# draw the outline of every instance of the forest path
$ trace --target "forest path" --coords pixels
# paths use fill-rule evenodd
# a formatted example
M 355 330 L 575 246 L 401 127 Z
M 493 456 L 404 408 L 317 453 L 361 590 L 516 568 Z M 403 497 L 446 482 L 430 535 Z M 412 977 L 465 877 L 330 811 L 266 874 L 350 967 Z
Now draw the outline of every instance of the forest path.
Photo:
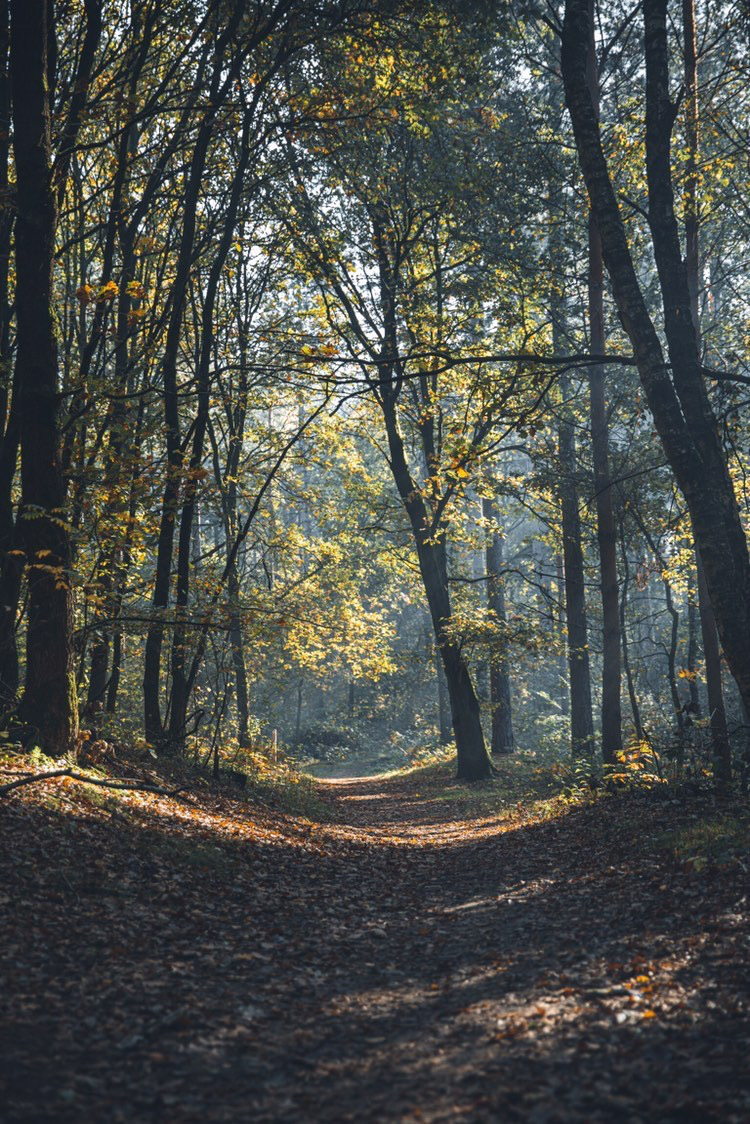
M 596 804 L 543 820 L 476 811 L 456 794 L 414 775 L 328 781 L 319 785 L 337 820 L 323 825 L 282 817 L 226 795 L 208 794 L 194 805 L 135 793 L 97 801 L 81 786 L 55 784 L 23 791 L 0 820 L 8 890 L 0 898 L 14 919 L 0 934 L 11 970 L 2 993 L 5 1119 L 72 1121 L 496 1121 L 744 1121 L 748 1119 L 747 908 L 740 867 L 709 873 L 682 870 L 647 843 L 654 831 L 692 818 L 691 809 L 636 796 Z

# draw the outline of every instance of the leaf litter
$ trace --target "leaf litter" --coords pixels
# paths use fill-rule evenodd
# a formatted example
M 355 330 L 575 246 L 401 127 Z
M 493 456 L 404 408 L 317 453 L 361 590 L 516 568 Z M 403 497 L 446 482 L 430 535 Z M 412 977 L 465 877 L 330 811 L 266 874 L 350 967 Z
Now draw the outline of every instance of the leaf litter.
M 702 809 L 638 792 L 538 815 L 505 816 L 471 804 L 418 774 L 320 782 L 319 794 L 332 810 L 332 822 L 317 822 L 259 805 L 224 789 L 200 788 L 185 800 L 139 790 L 103 794 L 64 777 L 17 791 L 0 806 L 0 843 L 4 858 L 0 902 L 3 963 L 0 1098 L 8 1121 L 453 1121 L 737 1121 L 750 1119 L 747 1061 L 750 1042 L 746 866 L 742 860 L 689 865 L 659 843 L 668 832 L 689 831 Z

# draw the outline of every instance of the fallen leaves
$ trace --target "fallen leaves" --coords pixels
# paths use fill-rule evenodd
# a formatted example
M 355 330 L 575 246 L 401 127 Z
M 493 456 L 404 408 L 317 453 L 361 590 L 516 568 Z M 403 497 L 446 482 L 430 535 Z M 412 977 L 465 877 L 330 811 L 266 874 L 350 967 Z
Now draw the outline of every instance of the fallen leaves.
M 86 1119 L 203 1121 L 333 1119 L 568 1121 L 647 1118 L 684 1119 L 743 1118 L 742 1076 L 748 1042 L 746 945 L 747 907 L 738 869 L 681 874 L 662 853 L 646 848 L 654 804 L 645 798 L 622 798 L 520 826 L 484 809 L 473 820 L 465 805 L 414 797 L 425 782 L 399 778 L 323 786 L 323 795 L 339 807 L 342 823 L 313 824 L 208 788 L 191 793 L 191 805 L 152 792 L 93 789 L 62 777 L 15 791 L 3 807 L 0 841 L 5 856 L 0 935 L 10 972 L 0 998 L 4 1010 L 2 1094 L 16 1120 L 37 1120 L 44 1112 L 62 1122 Z M 684 810 L 672 805 L 659 816 L 677 822 Z M 660 1047 L 669 1033 L 669 1081 Z

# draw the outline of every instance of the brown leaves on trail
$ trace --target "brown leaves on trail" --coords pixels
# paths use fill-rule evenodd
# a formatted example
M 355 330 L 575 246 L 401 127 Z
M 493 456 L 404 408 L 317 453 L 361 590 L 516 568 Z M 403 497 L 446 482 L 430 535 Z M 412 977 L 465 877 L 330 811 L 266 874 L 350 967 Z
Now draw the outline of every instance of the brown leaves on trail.
M 0 813 L 3 883 L 0 889 L 0 938 L 4 952 L 0 1093 L 8 1120 L 111 1121 L 490 1120 L 549 1122 L 651 1119 L 740 1122 L 750 1113 L 745 1075 L 748 1046 L 747 898 L 742 866 L 731 861 L 688 872 L 653 841 L 655 833 L 696 822 L 701 807 L 661 803 L 649 796 L 618 797 L 542 820 L 489 811 L 487 803 L 450 803 L 451 788 L 406 777 L 322 784 L 321 792 L 341 821 L 323 824 L 283 815 L 218 789 L 195 788 L 188 803 L 149 792 L 95 789 L 62 777 L 14 791 Z

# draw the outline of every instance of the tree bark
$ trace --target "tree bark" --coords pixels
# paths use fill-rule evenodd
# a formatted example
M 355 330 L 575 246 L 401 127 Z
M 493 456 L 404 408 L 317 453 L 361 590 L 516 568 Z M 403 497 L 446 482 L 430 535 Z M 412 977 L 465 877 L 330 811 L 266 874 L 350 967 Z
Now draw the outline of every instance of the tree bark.
M 209 121 L 204 118 L 193 153 L 183 210 L 183 221 L 170 316 L 162 364 L 164 417 L 166 434 L 167 465 L 157 550 L 153 598 L 153 618 L 148 629 L 145 648 L 143 681 L 145 737 L 150 744 L 159 744 L 163 736 L 160 696 L 162 650 L 169 596 L 175 529 L 183 465 L 183 455 L 180 425 L 177 366 L 185 298 L 191 265 L 199 194 L 211 132 Z
M 712 737 L 714 761 L 721 762 L 721 775 L 731 775 L 731 754 L 722 681 L 721 655 L 716 625 L 700 553 L 696 550 L 696 559 L 698 582 L 698 602 L 703 648 L 709 719 Z
M 235 679 L 235 697 L 237 716 L 237 734 L 239 746 L 246 747 L 250 745 L 249 726 L 250 713 L 249 704 L 249 688 L 244 653 L 244 642 L 240 612 L 240 586 L 236 565 L 232 565 L 228 577 L 228 596 L 230 608 L 230 641 Z
M 675 721 L 680 738 L 680 760 L 683 751 L 682 742 L 685 725 L 685 720 L 677 682 L 677 655 L 679 635 L 679 613 L 675 606 L 669 581 L 663 578 L 666 609 L 671 621 L 669 645 L 664 648 L 667 658 L 667 674 Z
M 512 753 L 515 747 L 513 731 L 509 667 L 506 651 L 497 654 L 493 652 L 490 657 L 490 702 L 492 721 L 491 751 L 493 755 L 506 755 Z M 499 528 L 497 507 L 489 497 L 483 500 L 483 515 L 488 524 L 487 541 L 485 550 L 488 606 L 498 624 L 504 627 L 507 621 L 503 575 L 503 539 Z
M 15 213 L 9 199 L 9 177 L 11 118 L 10 41 L 10 15 L 9 0 L 0 3 L 0 197 L 3 201 L 0 210 L 0 431 L 2 435 L 0 439 L 0 708 L 15 706 L 19 682 L 19 666 L 17 644 L 17 614 L 24 564 L 16 549 L 18 542 L 13 497 L 13 483 L 16 475 L 20 438 L 20 406 L 18 392 L 19 366 L 13 368 L 10 332 L 11 321 L 10 288 L 11 238 Z
M 439 649 L 435 648 L 434 659 L 438 698 L 438 712 L 440 739 L 440 745 L 449 745 L 452 738 L 452 733 L 449 702 L 447 696 L 447 688 L 444 669 L 440 657 Z
M 559 489 L 566 644 L 568 675 L 571 757 L 593 759 L 595 746 L 594 737 L 584 562 L 579 504 L 575 422 L 568 375 L 563 371 L 558 380 L 561 401 L 558 424 Z M 550 312 L 552 323 L 553 351 L 559 355 L 562 346 L 565 322 L 565 306 L 562 293 L 553 287 Z M 564 275 L 564 253 L 559 226 L 554 226 L 551 242 L 551 256 L 556 272 Z M 551 192 L 552 201 L 551 215 L 562 206 L 562 193 L 556 185 Z
M 569 719 L 570 711 L 570 701 L 566 647 L 565 598 L 564 569 L 563 554 L 559 550 L 555 555 L 555 564 L 557 595 L 556 629 L 558 638 L 558 667 L 559 701 L 562 714 Z
M 685 107 L 687 158 L 684 194 L 685 265 L 691 316 L 699 357 L 703 350 L 700 310 L 700 234 L 698 190 L 699 124 L 697 51 L 694 0 L 683 0 Z M 695 550 L 699 612 L 704 656 L 704 663 L 714 760 L 720 762 L 721 776 L 731 775 L 731 754 L 722 684 L 721 659 L 714 615 L 700 551 L 696 544 Z
M 576 485 L 577 472 L 574 427 L 571 412 L 567 377 L 560 378 L 562 401 L 558 436 L 561 467 L 560 495 L 562 529 L 568 666 L 569 670 L 571 754 L 575 758 L 592 757 L 594 750 L 594 738 L 588 633 L 585 594 L 585 580 L 578 495 Z
M 640 710 L 630 658 L 629 646 L 627 632 L 627 609 L 629 585 L 629 569 L 625 539 L 624 525 L 621 519 L 620 526 L 620 543 L 623 563 L 622 568 L 623 578 L 620 599 L 620 620 L 623 664 L 636 737 L 640 743 L 645 739 Z
M 137 438 L 134 449 L 128 449 L 129 416 L 131 409 L 128 393 L 131 374 L 131 313 L 135 305 L 128 286 L 137 280 L 136 236 L 138 223 L 125 221 L 124 206 L 131 167 L 136 155 L 139 131 L 136 122 L 131 119 L 119 137 L 103 260 L 103 278 L 108 279 L 114 274 L 115 245 L 118 239 L 121 259 L 116 320 L 116 343 L 114 349 L 114 385 L 120 397 L 114 399 L 109 410 L 107 447 L 104 462 L 103 482 L 107 500 L 107 533 L 102 553 L 100 577 L 101 605 L 92 643 L 89 682 L 86 708 L 91 711 L 104 705 L 107 696 L 107 710 L 113 709 L 117 693 L 117 681 L 111 699 L 108 689 L 114 677 L 119 680 L 122 651 L 121 632 L 114 638 L 112 673 L 108 675 L 113 622 L 117 618 L 120 599 L 118 591 L 124 580 L 123 567 L 127 570 L 133 513 L 128 520 L 124 543 L 121 527 L 121 517 L 131 509 L 135 470 L 131 470 L 128 493 L 122 485 L 123 466 L 129 451 L 138 459 Z M 127 86 L 128 103 L 135 108 L 142 73 L 152 36 L 155 13 L 144 20 L 142 10 L 136 5 L 131 14 L 129 50 L 132 54 Z M 97 305 L 95 325 L 82 368 L 90 364 L 94 347 L 100 342 L 105 326 L 105 305 Z M 136 429 L 140 431 L 144 411 L 141 401 Z M 142 195 L 140 207 L 147 202 Z
M 697 662 L 697 643 L 698 611 L 695 594 L 692 589 L 688 589 L 688 638 L 687 663 L 690 705 L 690 712 L 695 716 L 700 716 L 701 711 L 700 696 L 698 687 Z
M 621 715 L 621 648 L 616 550 L 616 530 L 609 462 L 609 434 L 605 390 L 605 368 L 597 363 L 589 369 L 590 412 L 592 447 L 602 610 L 602 676 L 601 721 L 602 757 L 605 764 L 613 764 L 622 748 Z M 604 281 L 602 246 L 594 215 L 590 212 L 588 228 L 588 301 L 590 346 L 592 354 L 603 355 L 606 348 L 603 301 Z M 597 120 L 599 116 L 599 79 L 592 19 L 590 25 L 587 78 L 591 100 Z
M 73 597 L 70 567 L 70 546 L 65 515 L 65 487 L 60 462 L 59 393 L 53 293 L 53 267 L 57 211 L 52 179 L 49 94 L 47 80 L 50 7 L 45 0 L 11 0 L 11 69 L 17 197 L 16 258 L 17 362 L 21 409 L 21 475 L 22 495 L 19 522 L 26 558 L 29 597 L 25 683 L 19 717 L 33 729 L 43 748 L 56 753 L 68 750 L 78 732 L 78 713 L 73 656 Z

